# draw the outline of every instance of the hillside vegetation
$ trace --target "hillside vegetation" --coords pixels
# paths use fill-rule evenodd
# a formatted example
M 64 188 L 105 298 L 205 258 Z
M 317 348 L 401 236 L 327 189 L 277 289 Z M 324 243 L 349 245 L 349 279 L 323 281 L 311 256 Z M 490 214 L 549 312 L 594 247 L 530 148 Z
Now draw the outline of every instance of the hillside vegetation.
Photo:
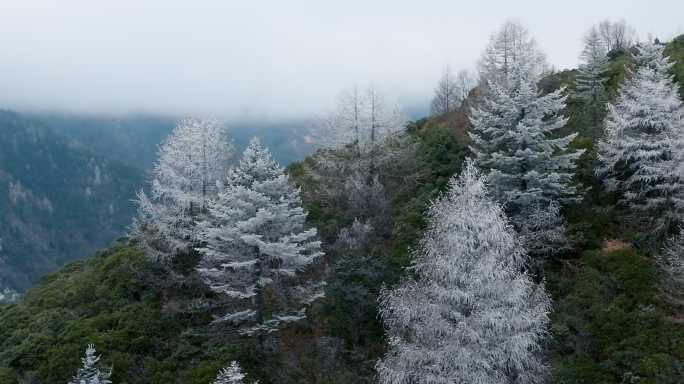
M 42 280 L 21 302 L 0 307 L 0 383 L 66 383 L 80 364 L 78 357 L 86 344 L 95 342 L 106 366 L 113 366 L 113 383 L 169 383 L 208 384 L 229 361 L 238 360 L 250 376 L 264 383 L 374 383 L 376 363 L 387 349 L 383 326 L 378 316 L 378 297 L 383 286 L 394 287 L 406 273 L 426 224 L 425 213 L 431 203 L 446 190 L 449 177 L 461 171 L 469 149 L 467 109 L 479 96 L 476 88 L 460 108 L 444 116 L 409 122 L 406 140 L 386 144 L 385 153 L 410 154 L 378 163 L 386 204 L 381 206 L 370 200 L 364 211 L 348 203 L 348 196 L 340 196 L 345 181 L 353 177 L 353 170 L 331 178 L 322 167 L 323 150 L 287 167 L 287 174 L 299 186 L 310 225 L 317 228 L 326 251 L 327 295 L 308 308 L 306 320 L 259 339 L 239 335 L 226 323 L 215 323 L 207 308 L 218 295 L 206 287 L 194 269 L 197 259 L 189 257 L 172 265 L 171 273 L 148 259 L 134 246 L 122 242 L 88 260 L 73 262 Z M 563 114 L 570 119 L 559 134 L 578 132 L 570 147 L 587 150 L 578 162 L 576 181 L 582 184 L 582 201 L 563 208 L 572 248 L 560 255 L 547 259 L 540 268 L 552 301 L 548 354 L 552 383 L 682 383 L 684 379 L 684 310 L 665 298 L 656 261 L 658 247 L 632 219 L 614 192 L 606 192 L 595 175 L 597 162 L 596 145 L 603 131 L 591 122 L 593 111 L 571 97 Z M 611 52 L 606 84 L 612 101 L 633 59 L 630 51 Z M 363 248 L 345 247 L 339 237 L 342 228 L 351 228 L 360 216 L 376 229 Z M 564 71 L 546 76 L 539 85 L 545 93 L 567 86 L 572 93 L 578 71 Z M 666 53 L 679 63 L 672 69 L 681 86 L 684 75 L 684 35 L 667 45 Z M 350 158 L 356 153 L 342 149 L 335 156 Z

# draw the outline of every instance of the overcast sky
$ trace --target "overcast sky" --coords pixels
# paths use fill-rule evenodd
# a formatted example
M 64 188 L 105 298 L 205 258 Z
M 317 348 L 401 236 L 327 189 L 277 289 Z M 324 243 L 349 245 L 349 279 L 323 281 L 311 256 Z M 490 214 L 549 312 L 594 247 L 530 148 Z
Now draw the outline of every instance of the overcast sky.
M 137 112 L 210 115 L 229 118 L 306 117 L 331 107 L 341 89 L 371 84 L 406 107 L 426 105 L 441 71 L 448 64 L 452 69 L 473 68 L 491 32 L 507 19 L 522 21 L 531 31 L 555 68 L 575 67 L 583 33 L 589 26 L 606 18 L 628 21 L 644 39 L 649 34 L 667 39 L 684 32 L 684 1 L 575 0 L 555 1 L 456 1 L 346 0 L 342 1 L 176 0 L 0 0 L 0 108 L 63 110 L 74 112 L 111 113 Z

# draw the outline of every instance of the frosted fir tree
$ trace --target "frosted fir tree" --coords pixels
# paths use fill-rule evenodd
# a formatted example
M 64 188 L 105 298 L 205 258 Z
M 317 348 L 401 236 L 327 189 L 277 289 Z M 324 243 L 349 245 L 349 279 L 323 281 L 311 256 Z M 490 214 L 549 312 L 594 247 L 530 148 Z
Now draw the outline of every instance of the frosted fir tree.
M 82 367 L 78 369 L 76 376 L 68 382 L 71 384 L 111 384 L 110 375 L 111 377 L 111 368 L 107 371 L 99 370 L 98 365 L 100 360 L 100 356 L 96 355 L 96 350 L 93 344 L 89 344 L 86 349 L 85 355 L 82 359 Z
M 497 200 L 502 203 L 518 228 L 528 207 L 545 206 L 570 202 L 578 200 L 576 187 L 572 183 L 577 161 L 584 151 L 570 149 L 569 144 L 577 135 L 559 136 L 555 133 L 566 124 L 567 119 L 560 114 L 565 106 L 566 97 L 561 89 L 541 96 L 536 84 L 539 78 L 524 71 L 513 70 L 515 74 L 506 87 L 490 81 L 490 92 L 483 100 L 481 106 L 472 110 L 470 119 L 472 124 L 470 135 L 472 142 L 470 148 L 475 155 L 475 162 L 486 174 Z
M 224 189 L 219 192 L 217 198 L 208 205 L 208 219 L 201 224 L 200 237 L 203 245 L 198 249 L 203 257 L 197 269 L 203 279 L 212 290 L 232 300 L 231 306 L 236 310 L 218 319 L 244 325 L 242 332 L 248 334 L 277 331 L 284 324 L 304 318 L 306 306 L 323 295 L 322 290 L 324 282 L 305 278 L 300 272 L 304 271 L 323 255 L 315 228 L 306 228 L 307 213 L 302 207 L 299 189 L 292 184 L 279 165 L 273 160 L 269 151 L 262 146 L 257 139 L 253 139 L 243 154 L 238 166 L 229 171 Z M 271 304 L 268 309 L 265 303 L 267 298 Z
M 381 292 L 380 313 L 384 321 L 389 344 L 386 354 L 376 366 L 380 383 L 387 384 L 524 383 L 542 383 L 547 369 L 541 357 L 543 341 L 547 334 L 550 299 L 543 286 L 535 284 L 523 270 L 527 258 L 501 207 L 488 196 L 485 180 L 471 162 L 467 162 L 461 175 L 451 178 L 447 192 L 432 205 L 428 213 L 428 227 L 420 243 L 411 269 L 416 278 L 408 278 L 393 290 Z
M 145 250 L 147 255 L 156 260 L 165 261 L 181 253 L 188 252 L 196 243 L 196 222 L 202 215 L 208 203 L 217 193 L 217 182 L 225 176 L 233 150 L 232 146 L 227 140 L 223 127 L 213 120 L 203 120 L 190 118 L 181 121 L 171 134 L 159 147 L 158 159 L 154 167 L 150 194 L 140 191 L 137 197 L 138 213 L 134 220 L 131 235 L 135 242 Z
M 605 52 L 604 44 L 596 27 L 592 27 L 588 32 L 584 39 L 585 46 L 580 56 L 583 62 L 578 69 L 578 74 L 576 78 L 576 94 L 580 97 L 592 102 L 600 102 L 605 101 L 605 83 L 606 81 L 605 74 L 608 64 L 608 58 Z
M 523 73 L 528 77 L 540 77 L 548 68 L 545 54 L 541 51 L 525 26 L 515 21 L 508 21 L 498 30 L 491 35 L 489 43 L 482 54 L 478 64 L 479 75 L 482 88 L 486 92 L 489 88 L 490 83 L 494 83 L 501 87 L 506 87 L 512 80 L 514 86 L 519 73 Z
M 579 68 L 575 83 L 575 96 L 585 101 L 589 110 L 593 127 L 598 126 L 605 112 L 605 105 L 607 101 L 607 94 L 605 86 L 606 79 L 606 73 L 609 63 L 604 44 L 597 28 L 593 26 L 587 34 L 584 39 L 585 46 L 580 56 L 583 62 Z
M 658 233 L 668 233 L 679 219 L 683 205 L 684 190 L 682 174 L 684 128 L 683 121 L 684 111 L 677 87 L 669 73 L 672 63 L 663 54 L 663 46 L 651 43 L 639 45 L 636 57 L 637 68 L 620 87 L 617 99 L 609 106 L 605 126 L 605 136 L 598 144 L 599 165 L 596 171 L 608 189 L 619 193 L 620 202 L 636 212 L 647 213 L 648 225 Z
M 235 361 L 231 361 L 230 365 L 220 370 L 218 375 L 212 384 L 243 384 L 246 376 L 243 372 L 241 366 Z M 252 384 L 257 384 L 260 382 L 256 381 Z

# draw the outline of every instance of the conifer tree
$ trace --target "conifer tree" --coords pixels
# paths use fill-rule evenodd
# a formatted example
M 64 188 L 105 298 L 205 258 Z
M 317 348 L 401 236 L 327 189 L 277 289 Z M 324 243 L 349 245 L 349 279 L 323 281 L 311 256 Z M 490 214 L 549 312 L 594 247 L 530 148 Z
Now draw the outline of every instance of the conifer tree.
M 684 111 L 677 87 L 669 73 L 672 63 L 663 54 L 663 46 L 649 42 L 639 46 L 636 58 L 637 67 L 621 86 L 616 101 L 608 107 L 608 114 L 605 124 L 605 137 L 598 142 L 599 165 L 597 172 L 608 189 L 619 193 L 621 203 L 638 212 L 647 213 L 648 225 L 657 233 L 668 233 L 679 219 L 684 200 L 684 188 L 681 171 L 684 130 L 683 119 Z
M 140 191 L 137 198 L 138 212 L 132 227 L 131 236 L 145 251 L 147 255 L 156 260 L 165 261 L 180 253 L 188 252 L 196 244 L 196 224 L 206 208 L 208 201 L 216 195 L 217 182 L 224 177 L 228 167 L 228 161 L 232 156 L 232 146 L 226 139 L 224 129 L 215 120 L 203 120 L 190 118 L 181 121 L 171 134 L 160 146 L 158 153 L 158 159 L 154 167 L 150 194 Z
M 89 344 L 86 349 L 85 355 L 82 359 L 82 367 L 78 369 L 77 373 L 69 383 L 70 384 L 111 384 L 110 378 L 111 374 L 111 369 L 108 371 L 103 371 L 98 368 L 98 364 L 101 356 L 96 355 L 96 350 L 93 344 Z
M 560 114 L 565 106 L 564 88 L 541 96 L 537 87 L 538 77 L 524 69 L 518 70 L 514 65 L 506 86 L 491 81 L 489 91 L 479 107 L 471 112 L 471 150 L 475 155 L 476 164 L 486 173 L 496 199 L 504 205 L 518 231 L 528 221 L 533 207 L 549 207 L 578 200 L 576 187 L 572 183 L 577 160 L 583 151 L 570 149 L 569 144 L 577 135 L 559 136 L 555 133 L 566 124 L 567 119 Z M 544 241 L 544 236 L 527 236 L 528 241 Z M 545 248 L 548 244 L 530 244 L 530 249 Z
M 292 185 L 280 166 L 273 160 L 269 151 L 262 146 L 257 139 L 253 139 L 243 154 L 239 165 L 229 171 L 225 186 L 208 206 L 208 218 L 200 226 L 200 236 L 203 245 L 198 249 L 203 256 L 197 271 L 212 290 L 231 299 L 235 310 L 219 319 L 240 324 L 246 323 L 243 333 L 270 332 L 277 330 L 283 324 L 303 318 L 306 306 L 322 295 L 322 283 L 305 279 L 300 273 L 308 268 L 322 255 L 316 229 L 307 227 L 305 222 L 307 214 L 302 205 L 299 189 Z M 270 301 L 278 308 L 265 308 L 266 295 L 273 296 Z
M 600 35 L 596 27 L 592 27 L 584 38 L 585 46 L 581 55 L 583 63 L 579 68 L 575 84 L 575 92 L 576 96 L 584 101 L 586 105 L 591 118 L 592 126 L 598 128 L 605 112 L 605 105 L 607 101 L 607 96 L 605 86 L 606 79 L 605 74 L 608 68 L 608 58 Z
M 246 376 L 243 372 L 241 366 L 235 361 L 231 361 L 230 365 L 220 370 L 220 371 L 216 378 L 211 384 L 243 384 Z M 253 382 L 253 384 L 258 384 L 258 380 L 257 382 Z
M 469 161 L 460 176 L 453 176 L 448 191 L 431 206 L 428 215 L 428 227 L 420 243 L 411 269 L 415 276 L 406 280 L 393 290 L 382 292 L 380 312 L 385 324 L 389 344 L 387 353 L 376 366 L 382 384 L 486 383 L 542 383 L 547 370 L 541 358 L 542 342 L 547 332 L 550 300 L 542 284 L 537 286 L 523 270 L 526 255 L 500 206 L 488 196 L 484 178 Z

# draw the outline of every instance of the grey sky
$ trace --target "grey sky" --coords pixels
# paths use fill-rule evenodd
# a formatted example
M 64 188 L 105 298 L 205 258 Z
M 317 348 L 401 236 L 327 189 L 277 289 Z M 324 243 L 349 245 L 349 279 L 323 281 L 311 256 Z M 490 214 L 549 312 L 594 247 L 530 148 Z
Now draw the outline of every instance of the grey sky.
M 472 68 L 491 32 L 507 19 L 516 19 L 526 24 L 556 68 L 575 67 L 583 33 L 591 25 L 605 18 L 624 19 L 636 28 L 642 39 L 649 34 L 667 39 L 684 32 L 684 1 L 573 0 L 569 1 L 373 1 L 369 0 L 315 1 L 101 0 L 0 0 L 0 108 L 64 110 L 80 112 L 137 112 L 191 114 L 209 114 L 222 117 L 301 117 L 317 113 L 331 106 L 340 90 L 351 86 L 372 84 L 407 107 L 426 104 L 439 75 L 447 63 L 453 69 Z

